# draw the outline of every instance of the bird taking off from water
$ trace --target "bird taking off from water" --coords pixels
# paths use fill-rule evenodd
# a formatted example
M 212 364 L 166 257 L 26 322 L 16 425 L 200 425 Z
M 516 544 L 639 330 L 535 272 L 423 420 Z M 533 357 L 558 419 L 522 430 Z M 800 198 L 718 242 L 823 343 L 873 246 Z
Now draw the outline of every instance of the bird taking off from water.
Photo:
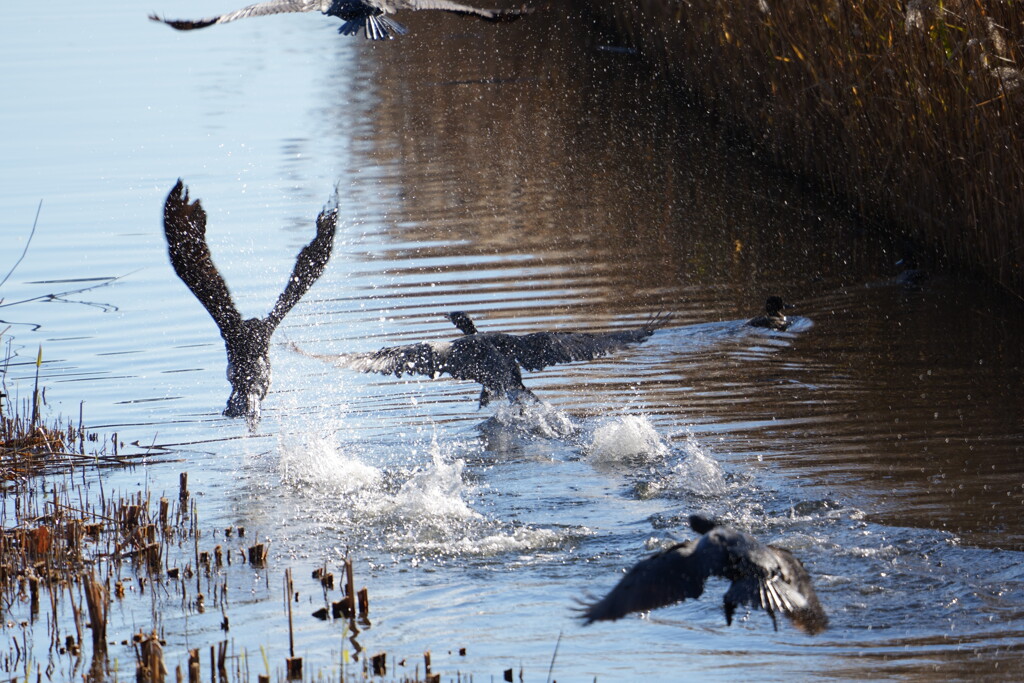
M 765 328 L 781 331 L 785 331 L 792 323 L 782 311 L 786 309 L 792 309 L 794 306 L 785 302 L 780 296 L 770 296 L 766 299 L 765 310 L 765 314 L 756 317 L 749 320 L 746 324 L 750 326 Z
M 337 196 L 317 217 L 317 236 L 299 253 L 287 285 L 269 314 L 262 319 L 254 318 L 243 320 L 235 306 L 225 282 L 212 260 L 206 241 L 206 214 L 199 201 L 189 202 L 188 190 L 179 179 L 167 197 L 164 209 L 164 226 L 170 259 L 175 272 L 210 314 L 217 325 L 225 344 L 227 356 L 227 378 L 232 388 L 223 414 L 228 417 L 245 417 L 253 423 L 259 420 L 261 403 L 269 388 L 271 377 L 269 354 L 270 339 L 276 327 L 321 275 L 331 255 L 337 222 Z
M 305 355 L 329 361 L 340 367 L 366 372 L 400 377 L 404 374 L 423 375 L 434 378 L 446 373 L 456 379 L 472 380 L 484 385 L 478 402 L 481 408 L 495 398 L 507 397 L 512 402 L 524 399 L 537 400 L 531 391 L 524 386 L 520 369 L 535 371 L 556 364 L 593 359 L 644 341 L 671 320 L 669 315 L 656 315 L 640 328 L 604 333 L 541 332 L 524 335 L 478 332 L 471 318 L 463 312 L 454 312 L 446 315 L 464 334 L 451 342 L 423 342 L 404 346 L 386 347 L 374 352 L 325 355 L 309 353 L 292 344 L 293 349 Z
M 706 580 L 713 576 L 728 579 L 731 584 L 724 597 L 724 610 L 727 624 L 731 625 L 736 606 L 743 605 L 766 610 L 777 630 L 776 614 L 781 612 L 809 636 L 825 631 L 828 619 L 817 597 L 808 574 L 801 562 L 787 549 L 761 543 L 751 536 L 698 515 L 689 517 L 690 528 L 703 536 L 670 547 L 637 563 L 604 598 L 585 607 L 580 615 L 586 624 L 602 620 L 616 620 L 632 612 L 643 612 L 701 596 Z
M 529 12 L 526 8 L 512 9 L 481 9 L 449 0 L 268 0 L 222 15 L 195 20 L 169 20 L 152 13 L 149 18 L 166 24 L 178 30 L 192 30 L 249 17 L 284 13 L 317 12 L 340 18 L 344 22 L 338 32 L 344 35 L 355 35 L 362 29 L 366 38 L 375 40 L 392 38 L 394 34 L 404 35 L 408 30 L 389 15 L 404 10 L 436 10 L 469 16 L 474 16 L 487 21 L 512 21 Z

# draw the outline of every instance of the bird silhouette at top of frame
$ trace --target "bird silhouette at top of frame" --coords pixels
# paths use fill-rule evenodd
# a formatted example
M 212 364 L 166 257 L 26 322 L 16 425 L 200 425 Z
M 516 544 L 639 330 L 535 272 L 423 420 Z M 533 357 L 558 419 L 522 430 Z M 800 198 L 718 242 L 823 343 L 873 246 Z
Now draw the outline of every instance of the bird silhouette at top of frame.
M 355 35 L 362 31 L 368 40 L 392 39 L 394 34 L 404 35 L 408 30 L 389 15 L 405 10 L 438 10 L 495 22 L 515 20 L 531 11 L 527 8 L 501 9 L 487 9 L 474 7 L 450 0 L 267 0 L 221 15 L 194 20 L 169 20 L 156 14 L 149 15 L 151 20 L 164 23 L 178 30 L 192 30 L 249 17 L 285 13 L 320 12 L 325 15 L 338 17 L 344 21 L 338 31 L 344 35 Z

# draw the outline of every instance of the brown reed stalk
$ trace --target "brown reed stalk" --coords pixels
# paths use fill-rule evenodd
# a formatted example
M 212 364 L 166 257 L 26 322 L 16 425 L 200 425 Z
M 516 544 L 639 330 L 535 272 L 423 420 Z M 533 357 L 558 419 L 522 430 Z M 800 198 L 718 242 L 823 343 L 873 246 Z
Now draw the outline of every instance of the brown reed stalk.
M 35 380 L 34 385 L 32 406 L 31 419 L 31 423 L 33 430 L 38 423 L 40 415 L 39 410 L 39 376 L 42 360 L 42 352 L 41 345 L 39 345 L 36 362 Z
M 136 653 L 137 658 L 136 669 L 136 683 L 164 683 L 168 672 L 164 660 L 162 644 L 155 629 L 150 635 L 140 632 L 133 638 L 138 646 Z
M 109 595 L 104 585 L 98 581 L 94 573 L 90 572 L 83 575 L 83 586 L 91 625 L 93 648 L 93 658 L 94 662 L 105 659 L 107 652 L 106 632 L 107 628 L 107 615 L 109 604 Z

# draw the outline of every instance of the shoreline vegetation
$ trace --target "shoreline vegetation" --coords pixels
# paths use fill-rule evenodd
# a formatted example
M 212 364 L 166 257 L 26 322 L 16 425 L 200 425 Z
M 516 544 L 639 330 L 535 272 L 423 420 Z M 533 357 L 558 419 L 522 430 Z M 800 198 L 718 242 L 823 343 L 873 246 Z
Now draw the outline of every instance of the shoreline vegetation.
M 726 0 L 634 0 L 577 0 L 577 6 L 635 48 L 648 63 L 663 71 L 715 117 L 765 151 L 774 164 L 805 179 L 867 219 L 882 223 L 897 241 L 917 246 L 924 256 L 994 283 L 1020 300 L 1024 298 L 1024 145 L 1019 122 L 1024 113 L 1024 72 L 1020 69 L 1024 34 L 1019 3 L 996 0 L 909 0 L 905 2 L 818 0 L 799 2 L 760 0 L 740 5 Z
M 156 495 L 147 488 L 132 492 L 106 492 L 100 470 L 175 461 L 176 455 L 160 446 L 125 454 L 116 433 L 105 439 L 64 417 L 49 422 L 40 417 L 42 396 L 37 377 L 31 400 L 13 401 L 6 391 L 11 355 L 9 342 L 6 357 L 0 359 L 0 488 L 4 497 L 0 528 L 0 620 L 11 639 L 0 651 L 0 675 L 10 681 L 72 680 L 101 681 L 134 680 L 138 683 L 221 681 L 394 681 L 412 683 L 462 679 L 463 673 L 433 672 L 431 652 L 405 659 L 365 650 L 358 636 L 371 628 L 369 589 L 356 589 L 352 558 L 340 562 L 338 581 L 326 562 L 313 569 L 309 579 L 293 578 L 292 569 L 273 567 L 270 538 L 248 539 L 245 527 L 210 528 L 201 522 L 197 502 L 188 487 L 188 471 L 180 472 L 177 495 Z M 234 635 L 232 614 L 257 602 L 273 601 L 280 593 L 287 597 L 281 613 L 254 638 L 242 613 L 242 633 Z M 338 636 L 338 650 L 309 656 L 309 647 L 295 637 L 296 625 L 319 621 Z M 282 632 L 286 625 L 288 649 L 283 659 L 280 643 L 267 639 L 268 630 Z M 468 655 L 464 646 L 441 660 L 449 664 Z M 192 624 L 184 633 L 179 629 L 182 622 Z M 505 680 L 512 680 L 512 669 L 504 672 Z

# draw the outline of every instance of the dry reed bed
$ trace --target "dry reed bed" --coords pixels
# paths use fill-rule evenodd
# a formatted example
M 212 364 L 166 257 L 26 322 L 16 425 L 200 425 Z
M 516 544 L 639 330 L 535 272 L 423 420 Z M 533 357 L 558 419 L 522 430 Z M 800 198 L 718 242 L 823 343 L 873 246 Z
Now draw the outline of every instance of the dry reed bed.
M 266 641 L 242 644 L 231 638 L 228 593 L 253 594 L 254 571 L 259 572 L 270 596 L 269 543 L 247 540 L 244 527 L 202 530 L 196 503 L 189 490 L 187 472 L 180 473 L 177 497 L 153 500 L 150 491 L 109 495 L 95 475 L 97 468 L 134 466 L 140 458 L 169 460 L 175 456 L 161 447 L 131 454 L 119 453 L 117 434 L 106 440 L 63 419 L 48 424 L 40 418 L 38 382 L 31 405 L 13 406 L 0 398 L 0 622 L 6 643 L 0 647 L 0 679 L 48 681 L 79 679 L 93 681 L 135 679 L 137 683 L 161 683 L 171 678 L 163 651 L 168 639 L 178 643 L 210 640 L 209 647 L 191 647 L 172 671 L 175 681 L 249 681 L 342 680 L 441 681 L 440 674 L 431 671 L 431 653 L 424 653 L 422 678 L 418 661 L 411 663 L 412 675 L 389 671 L 386 653 L 365 654 L 357 636 L 370 626 L 368 589 L 356 590 L 351 559 L 344 560 L 338 598 L 334 600 L 335 578 L 325 565 L 313 571 L 310 598 L 298 591 L 289 568 L 283 572 L 286 622 L 289 636 L 288 657 L 272 663 L 266 656 Z M 346 641 L 340 662 L 317 661 L 304 669 L 303 658 L 295 655 L 294 621 L 301 618 L 340 623 Z M 209 611 L 220 629 L 193 626 L 191 633 L 167 632 L 164 624 L 186 614 L 194 622 Z M 111 646 L 131 651 L 135 666 L 124 670 Z M 294 613 L 300 599 L 324 605 L 310 613 Z M 126 629 L 126 612 L 132 624 L 149 623 L 148 627 Z M 324 665 L 337 671 L 325 676 Z M 5 375 L 0 365 L 0 387 Z M 86 444 L 97 450 L 86 454 Z
M 41 420 L 5 415 L 0 412 L 0 490 L 29 477 L 48 475 L 63 471 L 72 472 L 79 468 L 101 469 L 107 467 L 127 467 L 141 460 L 155 462 L 156 458 L 168 455 L 163 450 L 150 448 L 130 453 L 119 452 L 122 445 L 115 434 L 107 441 L 82 426 L 58 419 L 48 424 Z M 87 452 L 87 446 L 92 447 L 92 452 Z
M 7 679 L 45 680 L 134 678 L 141 683 L 167 680 L 170 674 L 162 652 L 167 639 L 180 642 L 211 641 L 208 647 L 189 649 L 187 659 L 173 667 L 175 680 L 203 681 L 209 671 L 216 681 L 270 681 L 274 672 L 276 680 L 310 680 L 294 650 L 293 619 L 344 620 L 355 663 L 343 669 L 343 680 L 359 680 L 387 674 L 384 654 L 362 657 L 357 635 L 370 626 L 368 590 L 355 590 L 351 560 L 344 563 L 340 600 L 330 600 L 335 578 L 323 567 L 312 574 L 327 609 L 293 615 L 293 606 L 301 603 L 290 570 L 284 570 L 286 605 L 280 626 L 287 619 L 291 655 L 283 661 L 267 661 L 263 642 L 249 643 L 250 649 L 230 639 L 229 594 L 252 593 L 253 569 L 259 570 L 269 590 L 268 543 L 246 541 L 244 527 L 233 527 L 211 533 L 200 529 L 196 505 L 187 488 L 187 475 L 182 474 L 178 499 L 153 501 L 142 493 L 83 501 L 79 489 L 68 481 L 40 486 L 25 486 L 6 493 L 17 498 L 5 511 L 0 537 L 0 614 L 11 636 L 5 652 L 0 650 L 0 674 Z M 219 624 L 223 635 L 167 633 L 163 624 L 183 613 L 195 620 L 208 611 Z M 117 610 L 147 615 L 148 627 L 133 632 L 125 630 L 124 620 L 110 620 L 114 603 L 126 603 Z M 119 645 L 134 653 L 134 671 L 121 671 L 110 646 Z
M 151 493 L 113 494 L 91 490 L 94 477 L 84 465 L 134 464 L 130 457 L 89 455 L 83 462 L 66 444 L 93 441 L 82 429 L 3 415 L 0 443 L 6 468 L 0 517 L 0 618 L 7 644 L 0 648 L 0 679 L 37 681 L 134 679 L 139 683 L 182 681 L 342 680 L 440 681 L 440 675 L 430 671 L 430 652 L 424 654 L 424 678 L 416 662 L 414 675 L 389 674 L 385 653 L 365 654 L 357 636 L 370 626 L 368 589 L 356 590 L 351 559 L 343 562 L 338 600 L 332 597 L 336 581 L 325 565 L 312 572 L 312 582 L 301 596 L 289 569 L 283 571 L 285 604 L 279 628 L 288 623 L 289 655 L 282 661 L 267 660 L 265 642 L 240 643 L 231 637 L 230 594 L 252 594 L 255 570 L 265 583 L 264 599 L 270 596 L 269 543 L 247 541 L 244 527 L 202 530 L 197 506 L 189 491 L 187 473 L 180 473 L 177 497 L 152 500 Z M 300 619 L 340 622 L 347 641 L 342 662 L 315 661 L 307 669 L 295 649 L 294 621 Z M 208 612 L 220 629 L 194 626 L 191 634 L 166 631 L 165 624 L 187 614 L 195 625 Z M 183 642 L 209 641 L 208 647 L 189 647 L 186 658 L 169 668 L 163 653 L 168 640 L 176 642 L 179 653 Z M 118 663 L 116 646 L 133 654 L 134 668 Z M 324 605 L 311 613 L 292 609 L 310 601 Z M 324 666 L 338 670 L 324 680 Z M 126 627 L 126 622 L 149 625 Z
M 1024 298 L 1024 154 L 1020 126 L 1024 101 L 1024 74 L 1020 71 L 1024 13 L 1020 3 L 1007 0 L 892 1 L 802 0 L 752 0 L 743 4 L 727 0 L 576 0 L 630 40 L 649 61 L 666 70 L 714 114 L 743 131 L 778 164 L 797 173 L 850 204 L 860 214 L 890 225 L 893 233 L 929 246 L 952 265 L 981 275 Z

